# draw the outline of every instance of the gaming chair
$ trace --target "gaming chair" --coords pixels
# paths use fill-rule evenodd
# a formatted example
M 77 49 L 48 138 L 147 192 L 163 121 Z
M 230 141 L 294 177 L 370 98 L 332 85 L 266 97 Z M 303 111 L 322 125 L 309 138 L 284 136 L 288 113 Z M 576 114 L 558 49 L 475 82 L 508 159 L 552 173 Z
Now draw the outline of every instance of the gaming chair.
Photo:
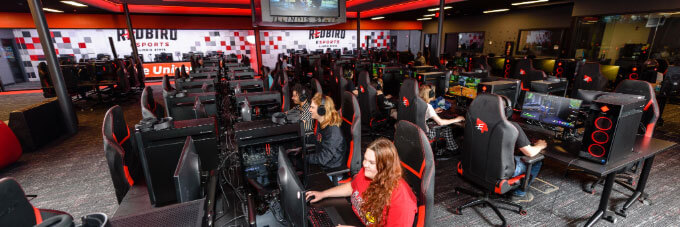
M 546 77 L 545 72 L 533 68 L 533 64 L 531 59 L 522 59 L 516 62 L 514 69 L 513 78 L 522 80 L 520 85 L 522 90 L 528 91 L 531 85 L 531 81 L 542 80 Z
M 421 227 L 434 225 L 434 208 L 435 170 L 434 157 L 426 135 L 420 128 L 411 122 L 403 121 L 399 121 L 396 125 L 396 130 L 394 136 L 394 144 L 397 150 L 400 159 L 403 172 L 403 177 L 415 194 L 417 199 L 418 211 L 413 226 Z
M 502 226 L 506 226 L 506 220 L 495 204 L 499 203 L 518 208 L 518 212 L 523 215 L 527 214 L 522 205 L 501 199 L 495 198 L 521 187 L 526 190 L 530 176 L 523 174 L 513 177 L 515 166 L 514 154 L 518 131 L 507 118 L 505 112 L 505 105 L 502 97 L 494 94 L 483 93 L 478 95 L 472 102 L 466 115 L 466 120 L 464 132 L 465 139 L 463 143 L 463 147 L 461 159 L 457 165 L 457 172 L 465 179 L 485 192 L 478 193 L 457 187 L 455 192 L 468 194 L 477 197 L 477 199 L 457 208 L 455 213 L 459 215 L 464 208 L 480 205 L 488 205 L 502 221 Z M 539 154 L 533 158 L 523 157 L 523 161 L 527 164 L 529 171 L 535 162 L 542 160 L 543 156 Z
M 139 155 L 137 152 L 134 137 L 124 118 L 123 110 L 120 106 L 116 105 L 108 110 L 104 117 L 102 132 L 104 144 L 104 150 L 107 162 L 110 172 L 115 190 L 117 199 L 119 203 L 121 202 L 127 192 L 135 182 L 139 182 L 143 178 Z
M 0 215 L 0 226 L 9 226 L 28 227 L 37 225 L 41 223 L 45 220 L 55 216 L 66 215 L 72 219 L 71 215 L 62 211 L 44 209 L 40 209 L 33 206 L 27 198 L 27 196 L 19 183 L 13 177 L 6 177 L 1 179 L 0 180 L 0 206 L 0 210 L 2 210 L 2 215 Z
M 155 100 L 153 96 L 153 91 L 152 87 L 148 86 L 143 89 L 140 100 L 142 113 L 142 119 L 153 118 L 161 118 L 165 117 L 164 109 L 165 109 L 162 105 L 159 109 L 159 104 Z
M 372 131 L 383 124 L 386 120 L 385 116 L 380 116 L 380 111 L 378 110 L 377 97 L 377 92 L 376 88 L 371 85 L 369 75 L 367 71 L 362 71 L 359 75 L 358 87 L 359 93 L 358 97 L 361 111 L 362 113 L 362 121 L 367 130 L 368 129 Z
M 204 106 L 199 98 L 200 97 L 195 97 L 194 106 L 193 104 L 193 109 L 195 113 L 195 119 L 203 118 L 207 118 L 208 116 L 208 115 Z
M 574 79 L 574 85 L 573 90 L 574 94 L 578 89 L 590 90 L 603 91 L 607 84 L 607 80 L 602 74 L 600 70 L 600 64 L 596 62 L 586 62 L 578 67 L 577 74 Z
M 311 84 L 312 89 L 313 89 L 312 93 L 315 94 L 317 93 L 324 94 L 323 91 L 322 87 L 318 80 L 314 78 L 312 78 L 310 82 Z
M 413 123 L 419 127 L 424 131 L 428 130 L 426 123 L 425 115 L 427 110 L 427 103 L 418 96 L 418 85 L 416 80 L 412 78 L 406 78 L 403 82 L 400 88 L 398 104 L 397 119 L 400 121 L 404 120 Z
M 327 175 L 332 177 L 334 183 L 343 183 L 350 182 L 353 176 L 358 173 L 362 166 L 361 137 L 361 113 L 357 99 L 351 92 L 345 91 L 342 94 L 341 112 L 342 122 L 340 128 L 347 145 L 347 155 L 344 159 L 345 165 L 341 166 L 338 170 L 328 171 Z M 337 179 L 344 175 L 345 180 L 340 181 Z

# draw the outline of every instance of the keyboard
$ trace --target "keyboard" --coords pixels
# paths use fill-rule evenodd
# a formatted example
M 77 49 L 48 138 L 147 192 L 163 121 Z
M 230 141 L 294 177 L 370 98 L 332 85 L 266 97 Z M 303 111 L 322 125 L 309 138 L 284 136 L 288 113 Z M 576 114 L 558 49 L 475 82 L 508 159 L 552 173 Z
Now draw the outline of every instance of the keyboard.
M 321 208 L 309 207 L 308 211 L 309 213 L 308 218 L 309 216 L 309 220 L 314 227 L 330 227 L 335 226 L 332 221 L 330 217 L 324 208 Z

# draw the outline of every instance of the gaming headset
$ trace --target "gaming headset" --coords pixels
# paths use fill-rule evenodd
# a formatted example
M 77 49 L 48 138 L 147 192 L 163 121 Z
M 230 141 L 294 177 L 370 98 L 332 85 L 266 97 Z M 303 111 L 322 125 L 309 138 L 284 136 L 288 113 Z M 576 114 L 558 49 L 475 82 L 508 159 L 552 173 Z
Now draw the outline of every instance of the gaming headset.
M 298 93 L 298 98 L 299 96 L 300 101 L 307 101 L 309 97 L 308 96 L 306 92 L 306 89 L 302 88 Z
M 325 103 L 326 96 L 324 95 L 322 95 L 321 102 L 322 103 L 318 106 L 317 110 L 317 114 L 320 116 L 324 116 L 326 114 Z
M 503 95 L 499 95 L 503 101 L 504 105 L 504 112 L 507 119 L 509 119 L 511 118 L 513 113 L 512 102 L 509 98 Z
M 430 89 L 429 94 L 428 92 L 429 98 L 435 98 L 435 94 L 436 96 L 434 89 L 431 85 L 427 85 Z

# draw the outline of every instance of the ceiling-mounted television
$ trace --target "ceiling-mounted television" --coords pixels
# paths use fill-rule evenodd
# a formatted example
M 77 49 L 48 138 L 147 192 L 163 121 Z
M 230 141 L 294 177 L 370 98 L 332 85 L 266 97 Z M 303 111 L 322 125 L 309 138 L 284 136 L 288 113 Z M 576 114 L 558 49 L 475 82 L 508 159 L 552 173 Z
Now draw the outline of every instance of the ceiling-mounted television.
M 483 51 L 484 39 L 484 32 L 466 32 L 464 33 L 458 33 L 458 50 L 460 51 L 475 52 L 480 53 Z
M 549 28 L 547 29 L 523 29 L 519 31 L 518 43 L 518 47 L 516 50 L 516 54 L 521 55 L 550 56 L 554 56 L 559 53 L 565 29 L 563 28 Z
M 255 2 L 254 7 L 253 14 L 254 23 L 261 26 L 283 26 L 290 27 L 300 26 L 331 25 L 346 22 L 346 9 L 345 0 L 251 0 Z

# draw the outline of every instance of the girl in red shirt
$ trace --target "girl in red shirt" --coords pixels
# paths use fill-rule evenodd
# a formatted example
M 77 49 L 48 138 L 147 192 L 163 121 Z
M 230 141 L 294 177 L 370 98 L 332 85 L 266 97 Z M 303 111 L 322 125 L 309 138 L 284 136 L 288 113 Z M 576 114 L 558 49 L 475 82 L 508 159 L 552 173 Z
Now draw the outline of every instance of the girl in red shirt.
M 305 194 L 308 201 L 313 197 L 310 202 L 314 203 L 328 197 L 351 197 L 352 206 L 355 213 L 366 226 L 412 226 L 417 210 L 416 198 L 412 190 L 402 177 L 402 170 L 396 149 L 392 142 L 384 138 L 379 138 L 371 143 L 364 154 L 363 167 L 354 177 L 351 183 L 347 183 L 322 191 L 309 191 Z

